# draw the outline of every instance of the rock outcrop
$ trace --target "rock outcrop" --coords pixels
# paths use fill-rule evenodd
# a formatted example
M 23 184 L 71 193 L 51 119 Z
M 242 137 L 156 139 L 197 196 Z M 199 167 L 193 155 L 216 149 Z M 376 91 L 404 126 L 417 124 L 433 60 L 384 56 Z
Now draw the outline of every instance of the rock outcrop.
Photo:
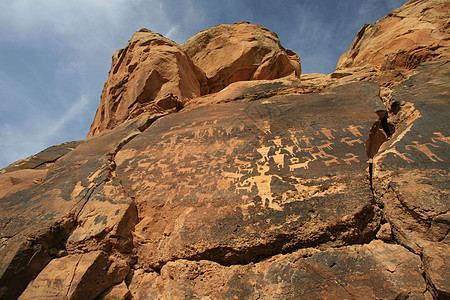
M 115 52 L 112 59 L 111 71 L 103 89 L 100 104 L 88 135 L 88 139 L 105 130 L 115 128 L 126 120 L 131 119 L 144 113 L 152 113 L 158 116 L 181 109 L 188 99 L 197 97 L 207 93 L 206 77 L 202 71 L 194 65 L 190 57 L 174 42 L 158 34 L 146 29 L 142 29 L 135 33 L 125 47 Z
M 448 17 L 450 9 L 450 2 L 446 0 L 419 0 L 410 1 L 403 6 L 393 11 L 373 25 L 367 23 L 361 28 L 347 52 L 342 55 L 337 65 L 337 74 L 348 73 L 350 68 L 351 72 L 362 69 L 370 74 L 365 75 L 383 82 L 393 81 L 397 83 L 402 80 L 422 62 L 450 58 L 450 42 L 449 37 L 450 25 Z M 381 74 L 373 73 L 381 70 Z
M 300 78 L 301 71 L 300 58 L 296 53 L 282 47 L 276 34 L 258 25 L 245 22 L 240 22 L 234 24 L 218 25 L 197 34 L 184 43 L 182 47 L 199 67 L 206 73 L 210 92 L 217 92 L 234 82 L 252 80 L 274 79 L 291 75 Z
M 213 32 L 241 32 L 227 51 L 234 51 L 239 39 L 248 39 L 247 49 L 262 53 L 258 61 L 236 59 L 237 63 L 220 60 L 208 70 L 198 58 L 189 58 L 192 39 L 181 47 L 159 35 L 146 31 L 136 33 L 126 48 L 115 56 L 98 111 L 87 140 L 55 146 L 0 170 L 0 299 L 7 299 L 260 299 L 446 299 L 450 297 L 449 260 L 450 232 L 448 189 L 450 64 L 442 46 L 429 50 L 434 61 L 399 67 L 408 69 L 412 75 L 401 83 L 379 65 L 369 61 L 370 73 L 365 65 L 348 67 L 328 75 L 308 74 L 301 80 L 288 74 L 299 75 L 299 61 L 281 47 L 275 35 L 257 25 L 239 23 L 199 33 L 194 39 L 206 38 L 207 49 L 226 48 L 224 39 Z M 432 11 L 447 7 L 441 2 L 412 1 L 375 25 L 407 11 L 412 33 Z M 355 46 L 359 53 L 380 48 L 375 34 Z M 449 40 L 448 35 L 432 35 L 436 44 Z M 383 26 L 384 37 L 396 40 L 396 35 Z M 240 70 L 253 70 L 250 78 L 239 77 Z M 269 48 L 258 40 L 260 32 L 271 43 Z M 210 90 L 221 90 L 207 95 L 207 76 Z M 254 28 L 258 38 L 246 34 Z

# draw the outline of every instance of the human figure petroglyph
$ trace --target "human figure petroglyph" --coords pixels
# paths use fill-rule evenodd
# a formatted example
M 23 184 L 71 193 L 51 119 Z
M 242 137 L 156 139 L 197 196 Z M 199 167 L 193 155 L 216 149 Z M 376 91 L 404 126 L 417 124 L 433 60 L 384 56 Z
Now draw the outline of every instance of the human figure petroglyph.
M 238 182 L 236 185 L 236 190 L 244 190 L 248 193 L 250 193 L 255 185 L 258 191 L 258 196 L 261 198 L 263 207 L 266 207 L 266 202 L 268 207 L 277 210 L 281 210 L 281 208 L 278 204 L 273 202 L 273 198 L 271 190 L 271 182 L 273 177 L 278 177 L 276 178 L 283 179 L 277 175 L 265 175 L 271 169 L 267 162 L 262 165 L 257 165 L 257 171 L 260 175 L 253 176 L 246 179 L 242 182 Z
M 271 148 L 271 146 L 267 147 L 263 147 L 256 149 L 258 153 L 260 153 L 262 157 L 263 162 L 264 161 L 268 161 L 269 159 L 268 154 Z
M 341 139 L 341 142 L 344 142 L 349 146 L 353 147 L 355 143 L 360 143 L 360 144 L 364 143 L 360 140 L 362 139 L 356 138 L 357 139 L 352 139 L 348 137 L 345 137 Z
M 337 131 L 333 129 L 322 128 L 320 131 L 321 132 L 329 139 L 333 139 L 335 138 L 332 133 L 332 131 Z
M 350 165 L 352 161 L 353 162 L 360 162 L 360 161 L 357 156 L 353 153 L 348 153 L 344 156 L 348 157 L 342 159 L 346 164 Z
M 406 151 L 407 150 L 411 150 L 411 148 L 414 148 L 420 151 L 426 155 L 429 159 L 435 162 L 437 162 L 437 160 L 442 161 L 443 161 L 440 157 L 435 154 L 429 149 L 427 145 L 437 148 L 439 148 L 440 147 L 431 143 L 419 144 L 419 142 L 417 141 L 413 141 L 413 144 L 415 145 L 409 145 L 405 146 Z

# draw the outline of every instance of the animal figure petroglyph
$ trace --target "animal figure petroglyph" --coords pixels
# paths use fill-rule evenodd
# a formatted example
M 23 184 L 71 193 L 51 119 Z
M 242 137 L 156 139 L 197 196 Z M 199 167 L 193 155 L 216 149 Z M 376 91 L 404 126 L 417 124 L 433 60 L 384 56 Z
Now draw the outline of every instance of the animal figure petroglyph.
M 333 129 L 322 128 L 320 131 L 321 132 L 329 139 L 334 139 L 334 137 L 332 133 L 332 131 L 337 131 Z
M 320 151 L 316 152 L 310 152 L 310 155 L 315 159 L 321 158 L 325 158 L 329 156 L 328 154 L 323 151 L 323 149 L 317 149 Z
M 352 139 L 348 137 L 345 137 L 341 139 L 341 142 L 344 142 L 349 146 L 353 147 L 355 143 L 360 143 L 360 144 L 364 143 L 358 138 L 356 139 Z
M 347 158 L 342 159 L 346 164 L 350 165 L 352 161 L 353 162 L 358 162 L 360 161 L 354 153 L 348 153 L 345 155 Z
M 312 146 L 311 142 L 309 141 L 313 138 L 303 136 L 303 137 L 298 138 L 298 141 L 302 141 L 308 146 Z
M 438 137 L 434 137 L 430 139 L 435 143 L 437 143 L 437 140 L 439 140 L 448 144 L 450 144 L 450 137 L 448 137 L 444 136 L 441 132 L 434 132 L 434 136 L 435 135 Z
M 414 148 L 420 151 L 426 155 L 429 159 L 435 162 L 437 162 L 437 160 L 442 161 L 443 161 L 440 157 L 435 154 L 429 149 L 427 145 L 437 148 L 440 147 L 431 143 L 419 144 L 419 142 L 417 141 L 413 141 L 414 145 L 409 145 L 405 146 L 405 149 L 410 150 L 412 149 L 410 148 Z
M 328 142 L 322 145 L 316 147 L 319 148 L 317 149 L 324 150 L 326 147 L 326 149 L 331 150 L 332 148 L 331 146 L 333 143 L 329 141 L 326 141 Z
M 307 159 L 307 160 L 301 163 L 299 163 L 299 159 L 297 158 L 291 158 L 291 160 L 292 164 L 288 166 L 291 172 L 296 170 L 297 169 L 301 168 L 308 169 L 309 167 L 308 165 L 312 160 L 307 157 L 303 157 Z
M 352 133 L 355 137 L 359 137 L 362 136 L 362 135 L 358 129 L 359 128 L 364 128 L 361 126 L 350 125 L 348 128 L 344 129 L 344 131 L 347 130 Z
M 337 157 L 331 156 L 328 157 L 332 157 L 331 159 L 327 160 L 323 160 L 324 164 L 329 167 L 332 163 L 339 164 L 340 164 L 340 163 Z

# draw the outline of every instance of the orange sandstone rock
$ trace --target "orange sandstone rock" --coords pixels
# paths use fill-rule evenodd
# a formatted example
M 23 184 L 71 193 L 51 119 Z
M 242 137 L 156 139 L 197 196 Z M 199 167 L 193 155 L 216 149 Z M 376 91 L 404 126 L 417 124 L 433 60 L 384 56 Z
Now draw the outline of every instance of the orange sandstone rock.
M 448 14 L 450 10 L 450 2 L 445 0 L 410 1 L 402 7 L 393 11 L 373 25 L 365 24 L 358 33 L 348 51 L 342 55 L 337 65 L 337 71 L 349 67 L 361 67 L 374 66 L 380 70 L 415 69 L 420 62 L 438 59 L 448 59 L 450 56 L 449 52 L 450 42 Z
M 133 35 L 126 47 L 115 52 L 112 59 L 111 71 L 104 87 L 101 98 L 101 102 L 87 138 L 92 137 L 105 130 L 115 128 L 126 120 L 131 119 L 145 112 L 153 113 L 170 112 L 181 108 L 187 100 L 201 95 L 207 92 L 206 87 L 206 78 L 202 71 L 194 65 L 192 61 L 179 45 L 161 35 L 142 28 L 141 30 Z
M 292 75 L 300 78 L 301 70 L 300 59 L 297 54 L 282 47 L 276 34 L 256 24 L 250 24 L 246 22 L 241 22 L 233 24 L 222 24 L 203 31 L 194 36 L 181 46 L 190 56 L 196 65 L 200 67 L 206 74 L 208 81 L 210 92 L 217 92 L 233 82 L 247 80 L 274 79 Z

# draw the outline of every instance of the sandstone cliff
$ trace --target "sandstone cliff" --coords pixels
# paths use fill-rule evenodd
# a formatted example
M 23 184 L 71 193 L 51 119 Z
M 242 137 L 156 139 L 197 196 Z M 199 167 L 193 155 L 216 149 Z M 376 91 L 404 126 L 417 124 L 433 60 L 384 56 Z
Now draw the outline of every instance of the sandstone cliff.
M 361 31 L 333 75 L 305 74 L 301 81 L 299 56 L 282 48 L 275 34 L 257 25 L 245 23 L 218 26 L 200 33 L 181 46 L 155 33 L 145 30 L 136 33 L 125 48 L 114 54 L 112 68 L 102 94 L 101 102 L 87 140 L 57 145 L 0 171 L 0 298 L 5 299 L 261 299 L 446 299 L 450 297 L 449 256 L 450 205 L 448 195 L 450 65 L 446 43 L 449 39 L 448 30 L 432 31 L 424 43 L 441 47 L 422 47 L 405 41 L 399 49 L 391 50 L 401 31 L 394 23 L 412 34 L 438 22 L 445 24 L 442 10 L 449 6 L 445 1 L 411 1 L 374 25 L 382 35 Z M 417 57 L 417 48 L 428 52 L 416 63 L 405 65 L 400 57 Z M 242 51 L 237 51 L 237 44 L 244 42 Z M 381 53 L 377 58 L 367 53 Z M 393 76 L 398 69 L 402 76 Z

